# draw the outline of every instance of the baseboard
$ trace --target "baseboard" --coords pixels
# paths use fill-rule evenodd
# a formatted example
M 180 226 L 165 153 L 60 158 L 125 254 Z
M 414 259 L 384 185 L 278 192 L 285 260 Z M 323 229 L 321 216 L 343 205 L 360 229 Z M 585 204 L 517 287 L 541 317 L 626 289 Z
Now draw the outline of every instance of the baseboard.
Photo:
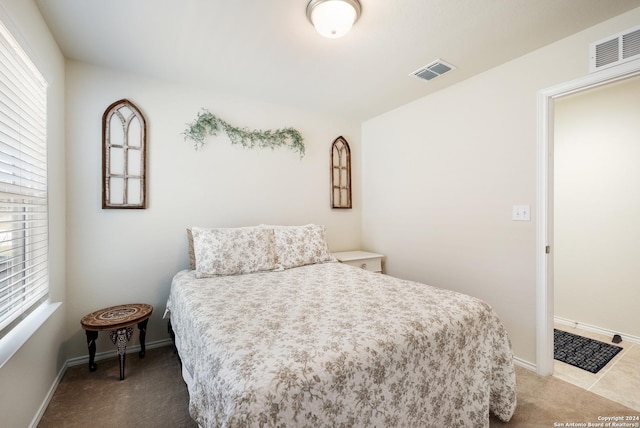
M 66 361 L 65 364 L 68 368 L 69 367 L 75 366 L 83 364 L 88 364 L 89 360 L 89 356 L 85 354 L 85 356 L 73 358 Z M 98 361 L 111 358 L 115 358 L 117 355 L 117 350 L 115 349 L 113 350 L 98 353 L 97 352 L 93 361 Z M 161 347 L 173 344 L 170 338 L 146 344 L 145 349 L 152 349 Z M 136 353 L 140 351 L 141 349 L 140 345 L 136 345 L 129 347 L 128 345 L 126 351 L 127 354 Z
M 611 338 L 616 334 L 620 335 L 623 341 L 626 341 L 631 343 L 640 344 L 640 337 L 615 331 L 608 329 L 591 325 L 568 319 L 560 317 L 554 316 L 554 322 L 560 325 L 564 325 L 570 327 L 579 329 L 606 336 Z
M 36 428 L 38 425 L 66 371 L 70 367 L 89 363 L 89 357 L 87 354 L 86 356 L 69 359 L 64 362 L 48 393 L 31 423 L 29 428 Z M 148 343 L 145 347 L 146 350 L 172 345 L 173 343 L 171 339 L 164 339 L 162 340 Z M 94 361 L 98 361 L 110 358 L 115 358 L 117 355 L 117 350 L 97 353 L 96 354 Z M 127 347 L 126 354 L 138 353 L 141 349 L 140 345 L 133 345 L 135 346 Z
M 68 366 L 66 361 L 65 361 L 58 373 L 44 400 L 33 419 L 30 425 L 30 428 L 37 428 L 37 427 L 53 396 L 64 375 Z
M 514 357 L 514 364 L 521 367 L 531 371 L 533 372 L 537 372 L 537 366 L 534 364 L 517 357 Z

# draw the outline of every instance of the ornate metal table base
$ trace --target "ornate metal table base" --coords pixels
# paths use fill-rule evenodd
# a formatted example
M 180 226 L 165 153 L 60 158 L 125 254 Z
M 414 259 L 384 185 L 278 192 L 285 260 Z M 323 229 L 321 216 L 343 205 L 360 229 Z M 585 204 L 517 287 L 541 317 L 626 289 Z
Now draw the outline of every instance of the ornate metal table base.
M 119 357 L 120 380 L 124 380 L 124 367 L 126 351 L 126 346 L 131 336 L 133 331 L 133 327 L 127 327 L 110 332 L 110 338 L 113 343 L 117 345 L 117 353 Z

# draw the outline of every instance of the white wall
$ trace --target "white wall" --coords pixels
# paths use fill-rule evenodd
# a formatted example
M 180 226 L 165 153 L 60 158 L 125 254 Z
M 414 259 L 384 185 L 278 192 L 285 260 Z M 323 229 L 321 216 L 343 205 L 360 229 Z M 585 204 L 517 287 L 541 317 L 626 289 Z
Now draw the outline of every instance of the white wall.
M 640 299 L 640 273 L 638 269 L 640 257 L 640 106 L 640 78 L 634 78 L 559 99 L 555 102 L 554 167 L 554 232 L 555 238 L 554 275 L 555 316 L 619 333 L 640 337 L 640 323 L 637 316 Z
M 636 25 L 640 17 L 639 8 L 417 101 L 363 123 L 363 243 L 369 249 L 386 254 L 387 273 L 467 293 L 482 298 L 493 306 L 509 331 L 516 357 L 534 364 L 536 360 L 536 253 L 536 147 L 537 117 L 536 96 L 538 91 L 586 75 L 588 71 L 588 44 Z M 531 204 L 532 218 L 530 222 L 511 222 L 511 205 Z
M 21 0 L 0 0 L 0 18 L 22 45 L 49 83 L 48 100 L 47 140 L 49 165 L 48 174 L 49 208 L 49 250 L 50 300 L 58 302 L 63 301 L 65 296 L 65 210 L 64 105 L 64 60 L 53 38 L 33 2 Z M 29 426 L 54 382 L 65 359 L 62 347 L 64 320 L 64 305 L 61 305 L 51 316 L 0 370 L 0 425 L 8 427 L 24 427 Z
M 517 357 L 535 361 L 535 217 L 531 223 L 510 222 L 511 204 L 535 203 L 535 175 L 536 91 L 586 74 L 587 43 L 638 24 L 639 9 L 421 100 L 364 123 L 362 148 L 359 125 L 303 111 L 195 88 L 170 84 L 72 62 L 66 64 L 32 1 L 0 0 L 0 4 L 21 35 L 49 83 L 49 114 L 50 270 L 52 299 L 66 302 L 0 371 L 0 410 L 3 426 L 29 426 L 65 360 L 87 354 L 85 339 L 79 324 L 80 316 L 96 308 L 128 301 L 145 301 L 157 307 L 149 326 L 148 343 L 166 338 L 166 325 L 161 319 L 172 273 L 187 266 L 185 228 L 190 225 L 231 226 L 261 223 L 325 223 L 332 251 L 358 247 L 362 239 L 366 248 L 386 253 L 389 273 L 463 291 L 483 298 L 494 306 L 509 329 Z M 107 106 L 119 98 L 130 98 L 146 115 L 149 128 L 149 208 L 145 210 L 101 210 L 101 116 Z M 203 106 L 235 124 L 262 129 L 290 126 L 298 128 L 306 139 L 307 155 L 303 160 L 287 150 L 248 150 L 231 146 L 223 135 L 209 140 L 208 146 L 197 153 L 179 134 Z M 329 145 L 339 134 L 345 136 L 352 147 L 354 210 L 329 209 Z M 113 345 L 101 334 L 97 351 L 112 351 Z
M 102 307 L 129 302 L 146 302 L 156 308 L 148 326 L 147 342 L 168 339 L 165 321 L 161 321 L 173 274 L 188 267 L 186 231 L 187 226 L 224 227 L 254 225 L 261 223 L 282 224 L 318 223 L 326 225 L 328 242 L 332 251 L 358 248 L 360 241 L 361 204 L 360 199 L 360 124 L 348 123 L 338 117 L 324 117 L 314 112 L 274 105 L 191 87 L 171 84 L 73 62 L 67 62 L 67 189 L 68 193 L 67 292 L 67 357 L 87 355 L 85 338 L 79 322 L 82 315 Z M 112 102 L 125 97 L 138 106 L 148 119 L 148 208 L 144 210 L 101 210 L 101 119 L 104 111 Z M 305 139 L 306 155 L 302 158 L 288 149 L 248 149 L 232 145 L 224 133 L 212 138 L 197 152 L 181 133 L 203 107 L 233 124 L 253 129 L 272 129 L 290 126 L 299 130 Z M 330 205 L 330 186 L 329 165 L 331 142 L 341 134 L 349 141 L 352 149 L 354 188 L 354 208 L 350 210 L 331 210 Z M 115 349 L 106 335 L 99 335 L 98 352 Z M 135 333 L 130 345 L 139 344 Z

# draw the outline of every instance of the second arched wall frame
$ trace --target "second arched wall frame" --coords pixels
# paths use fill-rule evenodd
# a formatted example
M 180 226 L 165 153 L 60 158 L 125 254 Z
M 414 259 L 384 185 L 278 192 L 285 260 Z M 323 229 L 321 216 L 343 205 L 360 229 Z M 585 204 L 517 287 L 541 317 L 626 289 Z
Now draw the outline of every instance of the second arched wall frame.
M 352 208 L 351 173 L 351 155 L 349 145 L 344 137 L 340 136 L 332 143 L 331 150 L 331 204 L 332 208 Z

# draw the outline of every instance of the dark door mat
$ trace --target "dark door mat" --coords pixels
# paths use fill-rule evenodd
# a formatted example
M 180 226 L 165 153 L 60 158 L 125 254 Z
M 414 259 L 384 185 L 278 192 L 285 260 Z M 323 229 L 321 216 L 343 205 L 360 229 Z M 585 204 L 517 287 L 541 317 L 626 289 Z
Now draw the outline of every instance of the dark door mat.
M 624 348 L 559 330 L 554 329 L 554 359 L 574 366 L 593 373 L 597 373 L 604 366 Z

